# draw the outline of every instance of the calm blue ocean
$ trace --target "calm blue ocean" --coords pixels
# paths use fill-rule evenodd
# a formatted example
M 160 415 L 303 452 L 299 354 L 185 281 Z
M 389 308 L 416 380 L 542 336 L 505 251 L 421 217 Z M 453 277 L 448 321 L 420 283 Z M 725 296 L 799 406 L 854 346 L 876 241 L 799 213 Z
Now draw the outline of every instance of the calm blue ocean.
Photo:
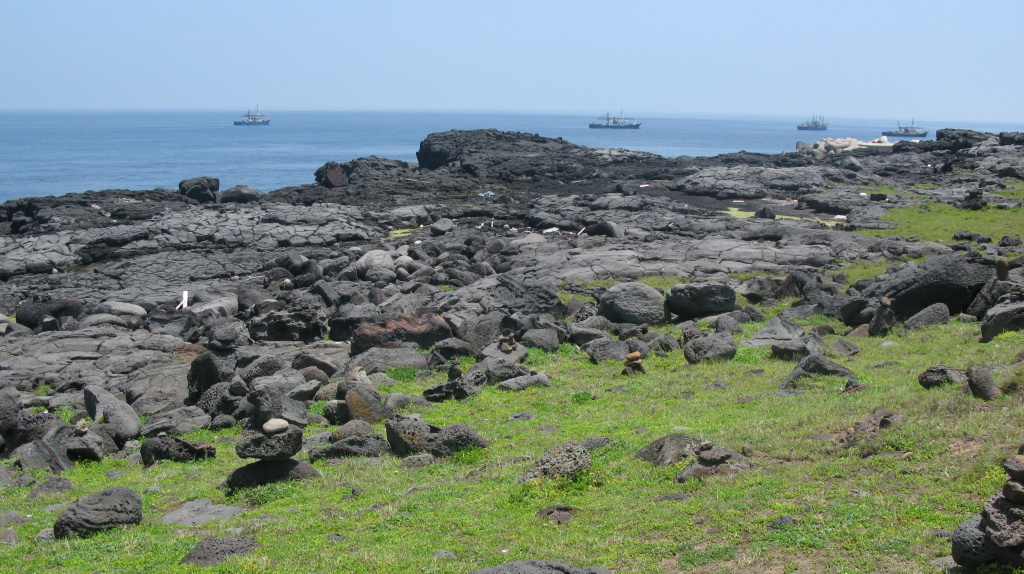
M 587 147 L 620 148 L 650 152 L 669 157 L 707 156 L 738 151 L 775 153 L 794 149 L 797 140 L 811 143 L 823 137 L 853 137 L 863 140 L 876 139 L 883 130 L 895 128 L 898 120 L 876 120 L 827 118 L 831 125 L 827 132 L 799 132 L 794 126 L 808 118 L 787 117 L 675 118 L 639 117 L 643 124 L 640 130 L 588 130 L 590 116 L 477 113 L 345 112 L 295 112 L 262 110 L 273 117 L 269 126 L 234 126 L 232 122 L 241 114 L 214 112 L 0 112 L 0 201 L 24 197 L 55 195 L 89 190 L 175 188 L 180 180 L 200 176 L 220 177 L 222 189 L 242 184 L 266 191 L 313 182 L 313 172 L 326 161 L 345 161 L 370 155 L 413 162 L 420 142 L 430 133 L 455 129 L 492 128 L 558 137 Z M 935 121 L 919 118 L 916 122 L 930 131 L 929 140 L 938 128 L 951 127 L 990 131 L 1024 131 L 1024 126 Z

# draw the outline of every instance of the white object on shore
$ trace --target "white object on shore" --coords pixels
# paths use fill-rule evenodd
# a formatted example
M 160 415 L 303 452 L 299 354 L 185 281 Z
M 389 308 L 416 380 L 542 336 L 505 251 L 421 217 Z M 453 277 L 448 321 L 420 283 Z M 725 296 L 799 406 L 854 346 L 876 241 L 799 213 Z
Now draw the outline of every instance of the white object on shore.
M 187 309 L 188 303 L 188 290 L 182 292 L 182 299 L 176 308 L 176 310 L 182 310 Z

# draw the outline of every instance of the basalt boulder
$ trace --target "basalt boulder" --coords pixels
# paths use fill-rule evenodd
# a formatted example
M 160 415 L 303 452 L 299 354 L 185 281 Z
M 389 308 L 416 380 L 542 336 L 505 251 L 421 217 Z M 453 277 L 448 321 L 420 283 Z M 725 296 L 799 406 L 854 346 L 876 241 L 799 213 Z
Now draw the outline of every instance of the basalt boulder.
M 142 521 L 142 497 L 132 489 L 124 487 L 113 487 L 100 492 L 80 497 L 69 507 L 63 511 L 54 525 L 54 536 L 59 539 L 75 537 L 87 537 L 101 531 L 138 524 Z
M 665 299 L 661 292 L 647 284 L 626 282 L 617 284 L 607 289 L 601 296 L 598 307 L 598 313 L 615 323 L 648 324 L 655 324 L 665 322 Z
M 982 288 L 995 274 L 994 261 L 973 255 L 947 254 L 932 257 L 919 264 L 912 262 L 905 263 L 891 272 L 879 277 L 860 294 L 865 297 L 874 298 L 887 297 L 891 302 L 891 308 L 897 319 L 906 319 L 936 303 L 943 303 L 951 313 L 956 314 L 965 311 Z
M 709 282 L 699 282 L 686 284 L 677 284 L 670 289 L 666 298 L 666 303 L 669 311 L 684 321 L 732 311 L 735 305 L 736 293 L 733 288 L 725 284 Z

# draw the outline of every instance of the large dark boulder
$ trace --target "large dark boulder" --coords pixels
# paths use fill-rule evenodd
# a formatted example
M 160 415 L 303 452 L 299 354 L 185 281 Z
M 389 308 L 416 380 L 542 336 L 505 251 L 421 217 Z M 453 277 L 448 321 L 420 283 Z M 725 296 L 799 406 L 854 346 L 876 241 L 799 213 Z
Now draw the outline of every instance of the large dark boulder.
M 950 314 L 948 309 L 944 303 L 935 303 L 923 309 L 905 321 L 905 327 L 912 330 L 921 329 L 928 326 L 946 324 L 950 319 Z
M 7 448 L 11 450 L 19 446 L 42 438 L 54 427 L 68 426 L 60 417 L 53 413 L 45 412 L 16 418 L 8 428 L 4 436 Z
M 40 327 L 44 317 L 53 317 L 59 319 L 67 317 L 74 318 L 80 316 L 84 310 L 84 305 L 79 301 L 71 299 L 56 299 L 47 301 L 38 302 L 32 301 L 25 302 L 18 306 L 14 316 L 17 323 L 33 329 Z
M 998 304 L 987 311 L 982 321 L 981 332 L 983 342 L 989 342 L 1002 332 L 1024 330 L 1024 301 L 1006 301 Z
M 727 333 L 714 333 L 703 337 L 699 337 L 689 340 L 684 346 L 684 356 L 689 363 L 697 363 L 709 360 L 731 360 L 737 352 L 737 346 L 731 334 Z
M 84 396 L 86 409 L 89 415 L 95 421 L 110 425 L 113 430 L 113 438 L 118 445 L 122 446 L 128 441 L 140 437 L 142 425 L 138 415 L 132 407 L 115 396 L 109 391 L 98 385 L 88 385 L 84 390 Z
M 667 308 L 682 320 L 688 320 L 732 311 L 735 305 L 736 293 L 733 288 L 721 283 L 703 282 L 704 283 L 677 284 L 670 289 L 666 298 Z
M 263 460 L 285 460 L 297 454 L 302 449 L 302 429 L 294 425 L 288 425 L 287 429 L 283 432 L 275 434 L 267 434 L 261 431 L 245 429 L 236 444 L 236 454 L 241 458 L 257 458 Z
M 342 165 L 337 162 L 332 161 L 326 163 L 316 170 L 314 174 L 315 180 L 318 184 L 328 188 L 333 188 L 342 186 L 348 184 L 348 175 Z
M 138 493 L 128 487 L 113 487 L 97 493 L 80 497 L 69 507 L 64 510 L 54 525 L 54 536 L 59 539 L 74 537 L 87 537 L 101 531 L 140 523 L 142 519 L 142 499 Z
M 244 185 L 238 185 L 224 191 L 221 196 L 222 203 L 257 203 L 264 195 L 263 191 Z
M 206 177 L 198 177 L 179 181 L 179 193 L 200 203 L 216 203 L 220 182 L 218 178 Z
M 627 282 L 617 284 L 607 289 L 601 296 L 598 307 L 598 313 L 615 323 L 648 324 L 657 324 L 665 321 L 665 300 L 660 291 L 648 285 L 640 283 Z
M 982 288 L 995 274 L 994 262 L 974 255 L 949 254 L 932 257 L 919 264 L 911 262 L 905 263 L 894 271 L 880 277 L 862 292 L 863 297 L 874 298 L 885 297 L 892 301 L 891 308 L 897 319 L 903 320 L 936 303 L 943 303 L 953 315 L 965 311 Z
M 464 448 L 473 447 L 487 447 L 487 443 L 471 428 L 463 424 L 455 424 L 442 428 L 427 424 L 419 415 L 402 416 L 395 415 L 385 423 L 387 439 L 392 451 L 399 456 L 406 456 L 426 452 L 438 457 L 451 455 Z

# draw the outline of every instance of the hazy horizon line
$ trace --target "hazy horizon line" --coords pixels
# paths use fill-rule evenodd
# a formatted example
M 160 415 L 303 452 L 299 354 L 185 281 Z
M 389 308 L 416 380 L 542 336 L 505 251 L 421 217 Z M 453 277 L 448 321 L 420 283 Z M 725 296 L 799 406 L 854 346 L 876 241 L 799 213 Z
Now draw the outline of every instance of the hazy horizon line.
M 542 116 L 566 116 L 586 118 L 602 116 L 575 111 L 553 110 L 520 110 L 447 108 L 396 108 L 388 109 L 366 108 L 266 108 L 261 106 L 262 113 L 320 113 L 335 112 L 364 113 L 429 114 L 468 114 Z M 217 113 L 240 114 L 238 108 L 167 108 L 145 107 L 121 108 L 84 108 L 0 108 L 0 113 L 54 113 L 58 114 L 77 113 Z M 625 116 L 640 118 L 642 115 L 648 119 L 736 119 L 775 118 L 790 121 L 812 115 L 778 112 L 769 113 L 671 111 L 658 110 L 630 113 Z M 936 120 L 924 116 L 924 122 L 944 121 L 995 125 L 1004 124 L 1024 126 L 1024 120 L 996 121 L 985 119 L 948 118 Z M 825 117 L 854 120 L 879 120 L 905 122 L 905 120 L 861 115 L 827 115 Z M 255 107 L 245 110 L 253 111 Z

